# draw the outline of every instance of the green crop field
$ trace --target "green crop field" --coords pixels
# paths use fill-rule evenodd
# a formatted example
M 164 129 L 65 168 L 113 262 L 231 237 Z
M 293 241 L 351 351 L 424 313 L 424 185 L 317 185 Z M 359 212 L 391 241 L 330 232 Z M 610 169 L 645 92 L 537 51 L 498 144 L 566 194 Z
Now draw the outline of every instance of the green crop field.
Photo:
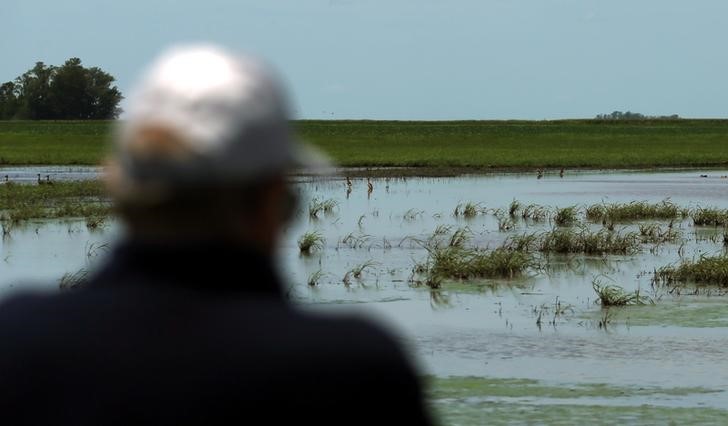
M 715 167 L 728 165 L 728 120 L 612 121 L 578 120 L 552 121 L 454 121 L 442 122 L 362 121 L 324 121 L 304 120 L 293 123 L 301 138 L 321 148 L 341 166 L 406 166 L 436 168 L 490 169 L 557 168 Z M 94 121 L 84 122 L 72 121 L 5 121 L 0 123 L 0 164 L 97 164 L 107 151 L 109 136 L 114 122 Z

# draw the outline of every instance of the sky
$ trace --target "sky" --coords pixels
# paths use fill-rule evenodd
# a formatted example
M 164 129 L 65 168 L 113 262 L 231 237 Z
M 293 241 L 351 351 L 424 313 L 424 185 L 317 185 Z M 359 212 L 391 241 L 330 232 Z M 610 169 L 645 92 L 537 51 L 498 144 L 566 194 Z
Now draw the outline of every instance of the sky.
M 39 61 L 59 65 L 70 57 L 80 57 L 86 66 L 98 66 L 117 77 L 119 88 L 126 94 L 145 67 L 162 50 L 177 43 L 214 42 L 233 49 L 255 53 L 270 62 L 286 80 L 297 118 L 356 119 L 537 119 L 588 118 L 618 110 L 654 115 L 712 118 L 728 116 L 728 0 L 273 0 L 257 1 L 235 0 L 0 0 L 0 81 L 12 80 Z

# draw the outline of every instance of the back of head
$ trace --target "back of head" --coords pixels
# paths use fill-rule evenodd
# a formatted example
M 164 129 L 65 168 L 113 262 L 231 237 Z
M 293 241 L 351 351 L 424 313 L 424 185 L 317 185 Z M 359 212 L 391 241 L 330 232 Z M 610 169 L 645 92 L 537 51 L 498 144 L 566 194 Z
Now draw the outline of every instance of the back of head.
M 325 163 L 321 156 L 301 148 L 293 136 L 289 123 L 289 112 L 282 86 L 272 71 L 259 60 L 210 45 L 178 46 L 161 55 L 147 71 L 131 95 L 126 116 L 117 134 L 114 155 L 107 177 L 111 194 L 132 232 L 150 234 L 173 234 L 194 232 L 227 235 L 230 227 L 244 224 L 246 214 L 255 214 L 265 202 L 260 200 L 281 184 L 282 178 L 291 167 L 318 167 Z M 284 190 L 282 198 L 289 199 Z M 256 218 L 248 217 L 247 223 Z

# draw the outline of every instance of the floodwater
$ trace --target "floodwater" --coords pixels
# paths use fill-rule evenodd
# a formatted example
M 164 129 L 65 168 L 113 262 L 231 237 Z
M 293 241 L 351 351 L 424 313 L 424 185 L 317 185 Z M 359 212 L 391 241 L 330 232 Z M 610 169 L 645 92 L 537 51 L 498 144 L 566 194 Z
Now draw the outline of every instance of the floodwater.
M 408 348 L 427 380 L 431 403 L 445 424 L 515 423 L 602 424 L 689 423 L 722 424 L 728 421 L 728 299 L 717 290 L 692 295 L 671 293 L 651 287 L 652 269 L 680 261 L 680 248 L 685 258 L 723 253 L 722 228 L 694 227 L 689 219 L 675 224 L 682 236 L 681 242 L 657 246 L 645 244 L 640 254 L 625 256 L 551 256 L 545 268 L 512 280 L 479 280 L 475 282 L 446 282 L 438 292 L 409 283 L 413 265 L 426 259 L 427 253 L 417 241 L 430 235 L 438 225 L 469 228 L 477 247 L 496 247 L 510 235 L 548 229 L 552 225 L 517 221 L 515 230 L 500 233 L 495 216 L 490 213 L 468 220 L 452 215 L 458 203 L 475 202 L 488 209 L 506 209 L 513 199 L 552 207 L 581 206 L 600 202 L 659 201 L 666 199 L 684 207 L 728 207 L 728 172 L 685 171 L 667 172 L 567 172 L 564 178 L 552 173 L 539 180 L 535 174 L 510 174 L 448 178 L 372 179 L 373 191 L 368 195 L 366 179 L 355 179 L 349 195 L 343 179 L 295 178 L 303 199 L 297 221 L 286 231 L 279 260 L 289 285 L 289 296 L 306 309 L 330 312 L 358 312 L 390 327 Z M 33 285 L 55 291 L 59 277 L 93 262 L 95 250 L 120 232 L 113 223 L 103 231 L 88 232 L 82 222 L 33 222 L 0 243 L 0 290 L 5 295 Z M 653 305 L 609 309 L 609 326 L 598 327 L 605 314 L 596 302 L 592 284 L 595 277 L 650 296 L 657 302 Z M 302 233 L 315 230 L 326 238 L 324 248 L 308 256 L 300 256 L 296 241 Z M 311 220 L 306 207 L 312 198 L 337 200 L 335 211 Z M 374 264 L 347 285 L 342 281 L 350 269 L 370 260 Z M 319 270 L 321 275 L 316 286 L 307 286 L 308 278 Z M 617 224 L 618 231 L 636 230 L 637 224 Z
M 8 180 L 17 183 L 32 183 L 37 182 L 39 174 L 42 180 L 47 178 L 51 180 L 58 181 L 84 180 L 97 179 L 101 175 L 102 167 L 78 165 L 80 166 L 4 166 L 0 168 L 0 177 L 4 180 L 6 175 Z

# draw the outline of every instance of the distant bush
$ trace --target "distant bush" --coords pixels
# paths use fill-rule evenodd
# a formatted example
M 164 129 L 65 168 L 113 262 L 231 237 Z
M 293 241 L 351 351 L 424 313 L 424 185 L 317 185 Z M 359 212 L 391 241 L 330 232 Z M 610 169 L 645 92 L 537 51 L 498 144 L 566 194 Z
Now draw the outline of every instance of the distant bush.
M 665 116 L 649 116 L 639 113 L 629 111 L 625 112 L 615 111 L 609 114 L 600 114 L 595 117 L 596 120 L 676 120 L 681 118 L 676 114 Z

